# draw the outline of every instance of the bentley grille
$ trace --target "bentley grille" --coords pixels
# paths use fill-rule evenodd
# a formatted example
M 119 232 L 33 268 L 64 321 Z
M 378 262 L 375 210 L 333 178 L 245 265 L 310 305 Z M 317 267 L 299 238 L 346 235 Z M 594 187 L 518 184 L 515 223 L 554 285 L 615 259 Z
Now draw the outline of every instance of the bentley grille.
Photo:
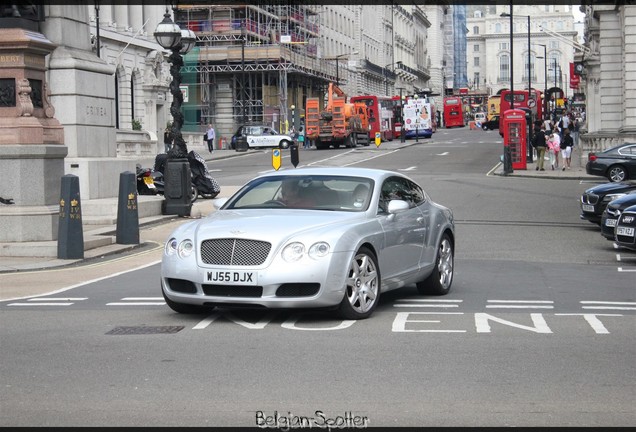
M 218 265 L 252 266 L 260 265 L 264 263 L 271 249 L 271 244 L 267 242 L 252 240 L 227 238 L 229 239 L 216 239 L 203 241 L 201 247 L 201 256 L 202 260 L 205 264 Z

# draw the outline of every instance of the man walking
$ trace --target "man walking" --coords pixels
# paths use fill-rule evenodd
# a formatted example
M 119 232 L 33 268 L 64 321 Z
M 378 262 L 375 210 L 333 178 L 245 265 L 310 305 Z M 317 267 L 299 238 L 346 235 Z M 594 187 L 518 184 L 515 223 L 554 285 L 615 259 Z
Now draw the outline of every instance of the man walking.
M 215 134 L 215 130 L 210 123 L 206 132 L 206 139 L 208 147 L 209 152 L 212 153 L 214 149 Z

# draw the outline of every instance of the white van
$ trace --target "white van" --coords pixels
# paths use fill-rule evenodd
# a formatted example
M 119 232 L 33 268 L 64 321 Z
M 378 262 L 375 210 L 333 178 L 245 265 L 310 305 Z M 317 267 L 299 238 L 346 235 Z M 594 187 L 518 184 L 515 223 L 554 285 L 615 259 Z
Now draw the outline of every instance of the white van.
M 482 123 L 486 121 L 486 113 L 481 112 L 477 112 L 476 114 L 475 112 L 474 118 L 475 122 Z

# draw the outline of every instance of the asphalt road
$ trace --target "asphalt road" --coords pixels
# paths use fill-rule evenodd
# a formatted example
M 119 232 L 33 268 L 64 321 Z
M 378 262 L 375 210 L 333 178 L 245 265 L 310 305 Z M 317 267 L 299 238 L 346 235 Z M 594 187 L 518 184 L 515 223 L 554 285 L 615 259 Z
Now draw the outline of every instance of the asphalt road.
M 159 264 L 133 265 L 107 278 L 43 297 L 1 303 L 0 424 L 9 426 L 297 426 L 303 422 L 314 427 L 334 426 L 633 426 L 636 422 L 636 339 L 636 254 L 616 250 L 598 231 L 598 226 L 579 220 L 578 195 L 590 185 L 580 181 L 497 177 L 488 174 L 499 159 L 501 143 L 496 131 L 440 130 L 433 138 L 398 150 L 398 143 L 386 143 L 377 148 L 301 151 L 301 164 L 381 167 L 404 172 L 423 185 L 433 199 L 453 209 L 457 222 L 456 271 L 452 292 L 446 297 L 427 298 L 410 286 L 384 295 L 374 317 L 359 322 L 341 321 L 325 311 L 217 311 L 209 315 L 186 316 L 173 313 L 163 302 L 159 286 Z M 272 170 L 269 151 L 209 163 L 220 185 L 240 185 L 257 172 Z M 285 158 L 284 169 L 293 169 Z

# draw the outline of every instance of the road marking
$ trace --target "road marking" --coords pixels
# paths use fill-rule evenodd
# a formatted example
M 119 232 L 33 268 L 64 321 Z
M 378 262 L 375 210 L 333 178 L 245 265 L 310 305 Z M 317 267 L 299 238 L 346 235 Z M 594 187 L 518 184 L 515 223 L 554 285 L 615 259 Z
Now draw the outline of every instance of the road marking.
M 398 170 L 401 171 L 412 171 L 418 168 L 415 166 L 411 166 L 411 167 L 400 169 Z
M 64 303 L 56 302 L 37 303 L 30 302 L 32 303 L 11 303 L 6 306 L 69 306 L 75 304 L 72 302 L 68 302 Z
M 445 156 L 449 154 L 449 152 L 444 152 L 442 153 L 436 155 L 438 156 Z
M 417 307 L 440 308 L 454 308 L 458 307 L 458 303 L 462 303 L 464 300 L 456 300 L 450 299 L 446 300 L 442 299 L 404 299 L 399 301 L 405 304 L 397 303 L 392 306 L 395 307 Z
M 66 298 L 44 297 L 39 298 L 30 298 L 24 303 L 11 303 L 6 306 L 69 306 L 74 304 L 74 302 L 79 301 L 87 300 L 87 298 Z
M 636 310 L 636 302 L 621 302 L 599 301 L 579 301 L 583 305 L 591 305 L 589 306 L 582 306 L 583 309 L 588 309 L 611 310 Z
M 522 309 L 554 309 L 553 301 L 529 300 L 487 300 L 488 305 L 486 305 L 486 308 L 499 308 Z
M 166 304 L 163 297 L 125 297 L 127 298 L 122 298 L 120 302 L 112 302 L 105 304 L 108 306 L 162 306 Z

